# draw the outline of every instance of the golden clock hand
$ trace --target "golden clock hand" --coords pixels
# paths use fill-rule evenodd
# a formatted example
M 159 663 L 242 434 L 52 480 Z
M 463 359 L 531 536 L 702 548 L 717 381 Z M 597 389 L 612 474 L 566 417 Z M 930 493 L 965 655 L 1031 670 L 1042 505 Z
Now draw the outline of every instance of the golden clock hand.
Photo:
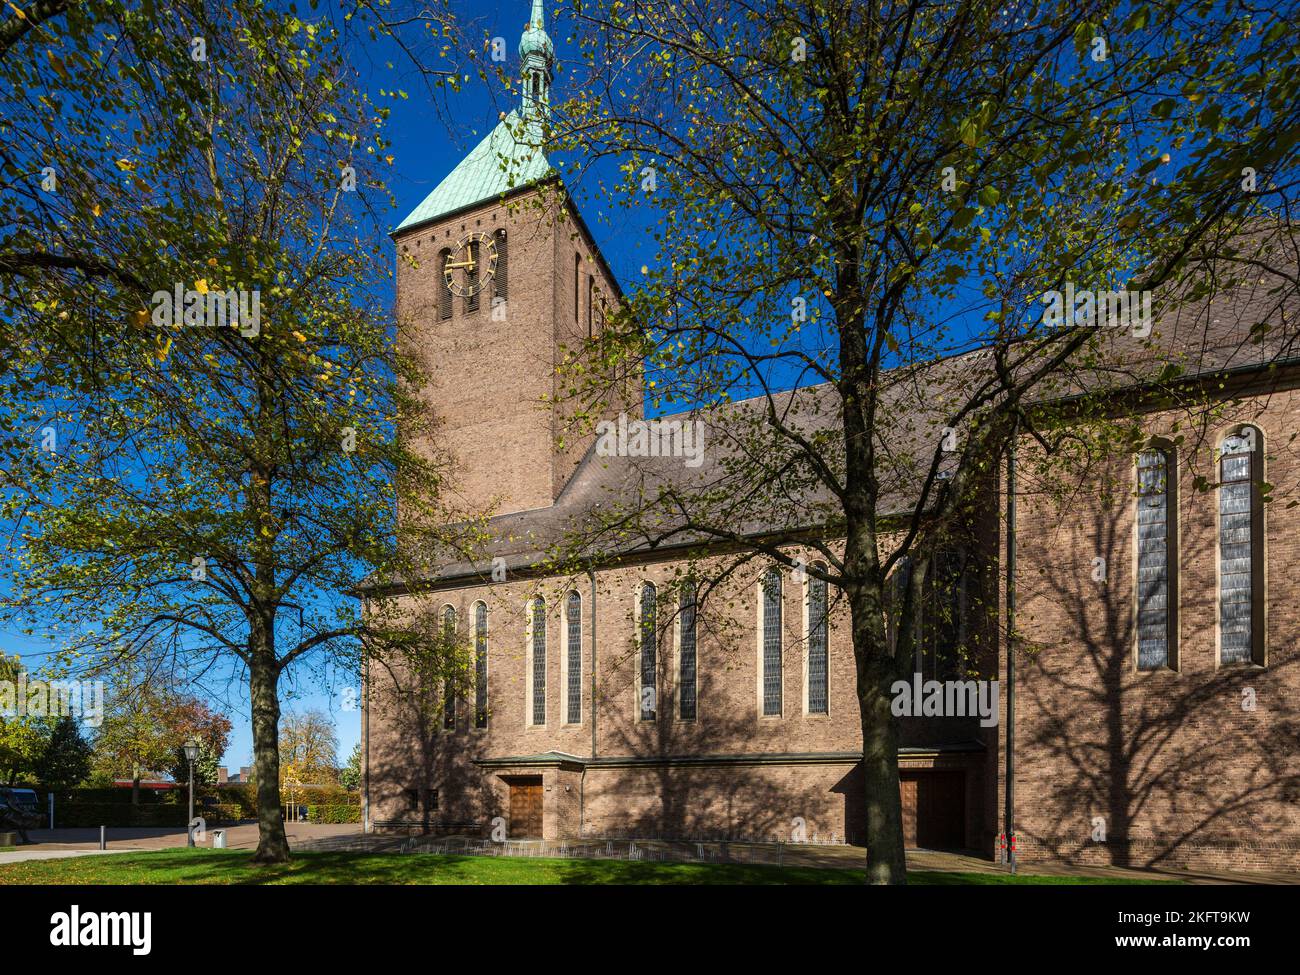
M 477 262 L 473 261 L 469 261 L 465 262 L 449 262 L 444 265 L 445 269 L 449 269 L 465 267 L 471 269 L 475 268 Z

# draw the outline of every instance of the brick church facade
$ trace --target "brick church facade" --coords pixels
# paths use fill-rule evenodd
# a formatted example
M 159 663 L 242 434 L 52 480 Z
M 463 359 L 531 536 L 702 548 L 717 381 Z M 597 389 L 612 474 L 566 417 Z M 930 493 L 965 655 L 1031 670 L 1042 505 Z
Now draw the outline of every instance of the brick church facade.
M 620 289 L 573 204 L 556 220 L 538 215 L 549 167 L 537 144 L 554 58 L 538 0 L 520 46 L 526 97 L 396 230 L 398 315 L 418 324 L 431 383 L 424 396 L 459 467 L 452 491 L 469 509 L 490 506 L 495 578 L 483 564 L 443 565 L 415 585 L 470 648 L 467 678 L 430 709 L 407 707 L 402 674 L 370 663 L 365 684 L 364 746 L 367 829 L 414 828 L 467 835 L 547 838 L 654 837 L 860 843 L 863 832 L 862 741 L 846 612 L 810 574 L 758 568 L 698 613 L 682 592 L 683 551 L 634 549 L 590 572 L 560 577 L 538 571 L 548 540 L 620 487 L 619 459 L 597 456 L 594 437 L 570 437 L 556 369 L 566 350 L 597 332 Z M 1203 383 L 1223 405 L 1194 437 L 1172 410 L 1141 414 L 1150 445 L 1136 457 L 1116 457 L 1111 473 L 1132 488 L 1107 505 L 1095 497 L 1064 506 L 1018 481 L 1015 529 L 1017 600 L 1015 799 L 1018 856 L 1108 863 L 1300 869 L 1300 506 L 1287 506 L 1300 479 L 1300 365 L 1246 343 L 1225 323 L 1223 349 Z M 995 626 L 982 643 L 981 669 L 1001 685 L 999 720 L 905 718 L 898 758 L 908 845 L 998 854 L 1006 783 L 1007 649 Z M 963 607 L 979 601 L 1005 611 L 1006 469 L 990 487 L 986 518 L 971 527 L 971 556 L 962 577 Z M 443 269 L 458 265 L 463 283 L 492 260 L 495 274 L 482 290 L 448 284 Z M 640 390 L 632 382 L 605 415 L 640 414 Z M 407 598 L 394 586 L 368 595 Z M 1208 311 L 1231 323 L 1235 307 Z

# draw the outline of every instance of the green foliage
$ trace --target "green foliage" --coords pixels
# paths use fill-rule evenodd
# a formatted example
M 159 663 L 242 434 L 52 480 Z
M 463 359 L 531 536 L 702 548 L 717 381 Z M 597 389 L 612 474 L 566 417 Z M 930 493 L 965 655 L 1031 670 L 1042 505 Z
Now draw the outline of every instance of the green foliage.
M 217 788 L 204 790 L 204 794 L 216 798 L 222 806 L 230 806 L 238 812 L 238 818 L 255 818 L 257 814 L 257 797 L 255 787 L 244 782 L 231 785 L 224 785 Z
M 582 425 L 600 418 L 611 374 L 645 375 L 648 413 L 692 409 L 716 436 L 706 480 L 627 477 L 642 487 L 610 499 L 555 552 L 555 565 L 570 568 L 637 543 L 719 542 L 742 553 L 693 566 L 705 587 L 741 571 L 757 556 L 793 566 L 796 551 L 817 559 L 851 611 L 865 749 L 883 754 L 898 740 L 888 706 L 892 682 L 910 670 L 921 627 L 916 599 L 930 559 L 967 532 L 1010 445 L 1021 436 L 1044 448 L 1023 459 L 1057 499 L 1098 467 L 1111 443 L 1116 389 L 1149 380 L 1182 409 L 1205 417 L 1206 396 L 1172 379 L 1194 372 L 1210 342 L 1179 330 L 1176 348 L 1156 335 L 1115 343 L 1087 323 L 1047 320 L 1042 297 L 1063 288 L 1161 290 L 1162 312 L 1247 279 L 1281 308 L 1295 271 L 1290 224 L 1300 130 L 1300 51 L 1294 42 L 1294 3 L 1256 9 L 1234 4 L 1050 2 L 1026 12 L 976 0 L 937 4 L 772 0 L 763 4 L 582 4 L 574 19 L 581 62 L 569 72 L 568 100 L 555 111 L 555 139 L 578 173 L 592 157 L 620 160 L 619 197 L 653 209 L 653 252 L 602 335 L 567 351 L 563 397 Z M 900 882 L 904 874 L 897 769 L 866 762 L 868 805 L 867 843 L 873 881 Z M 1246 321 L 1235 342 L 1267 336 L 1278 356 L 1297 352 L 1296 329 Z M 889 610 L 888 581 L 905 558 L 916 581 Z M 648 169 L 658 178 L 652 195 L 642 187 Z
M 382 182 L 391 157 L 383 128 L 389 110 L 374 103 L 350 60 L 357 42 L 388 26 L 384 1 L 349 15 L 318 9 L 307 19 L 266 0 L 178 0 L 160 17 L 152 2 L 41 5 L 39 28 L 0 38 L 0 139 L 7 177 L 0 187 L 7 228 L 0 244 L 1 451 L 6 459 L 0 516 L 23 521 L 6 556 L 0 618 L 30 634 L 60 634 L 62 666 L 77 673 L 129 657 L 170 660 L 176 673 L 248 673 L 261 778 L 277 781 L 275 712 L 280 675 L 313 656 L 356 671 L 365 645 L 375 651 L 419 642 L 385 606 L 363 620 L 353 593 L 363 578 L 416 572 L 448 539 L 428 526 L 467 522 L 465 512 L 442 512 L 435 497 L 446 462 L 410 389 L 418 385 L 419 365 L 405 354 L 409 321 L 393 326 L 380 299 L 393 271 L 381 213 L 392 201 Z M 114 767 L 155 765 L 167 736 L 154 721 L 128 745 L 105 747 Z M 180 289 L 197 299 L 198 320 L 162 317 L 162 298 Z M 407 524 L 394 523 L 393 489 L 402 494 Z M 282 832 L 263 840 L 284 855 Z M 444 15 L 416 15 L 421 30 Z
M 48 721 L 43 718 L 34 718 L 22 713 L 8 714 L 0 713 L 0 784 L 12 784 L 18 781 L 34 780 L 37 765 L 48 741 L 51 729 Z M 0 680 L 7 681 L 16 688 L 18 680 L 24 669 L 20 658 L 16 655 L 11 657 L 0 652 Z
M 346 790 L 355 791 L 360 789 L 362 782 L 362 754 L 360 741 L 358 741 L 349 756 L 348 763 L 339 771 L 339 782 Z
M 208 738 L 199 741 L 199 755 L 194 764 L 194 785 L 216 785 L 221 758 L 224 751 L 224 743 L 219 751 Z M 189 784 L 190 764 L 184 753 L 183 745 L 175 748 L 172 754 L 169 769 L 171 779 L 179 784 Z
M 325 805 L 309 804 L 307 808 L 309 821 L 315 823 L 335 824 L 354 823 L 361 823 L 361 807 L 359 803 Z
M 182 802 L 132 804 L 128 802 L 59 802 L 56 798 L 55 813 L 56 828 L 91 827 L 103 826 L 114 827 L 185 827 L 189 821 L 187 804 Z M 236 823 L 244 817 L 239 806 L 233 803 L 212 806 L 196 807 L 195 814 L 203 817 L 208 826 Z
M 332 717 L 324 710 L 314 709 L 300 714 L 289 714 L 284 716 L 281 723 L 279 747 L 283 773 L 287 780 L 291 778 L 299 784 L 319 784 L 331 782 L 337 777 L 337 736 Z
M 64 715 L 55 722 L 51 736 L 34 768 L 34 772 L 41 783 L 57 788 L 75 785 L 85 779 L 90 773 L 93 750 L 89 742 L 83 737 L 79 721 L 72 716 Z

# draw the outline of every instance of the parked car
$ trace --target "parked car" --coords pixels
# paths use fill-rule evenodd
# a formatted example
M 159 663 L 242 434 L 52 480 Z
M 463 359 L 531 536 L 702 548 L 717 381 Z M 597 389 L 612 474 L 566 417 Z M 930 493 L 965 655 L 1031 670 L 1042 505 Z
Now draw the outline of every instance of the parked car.
M 17 831 L 23 843 L 30 842 L 26 830 L 40 827 L 42 820 L 38 800 L 34 790 L 0 787 L 0 829 Z

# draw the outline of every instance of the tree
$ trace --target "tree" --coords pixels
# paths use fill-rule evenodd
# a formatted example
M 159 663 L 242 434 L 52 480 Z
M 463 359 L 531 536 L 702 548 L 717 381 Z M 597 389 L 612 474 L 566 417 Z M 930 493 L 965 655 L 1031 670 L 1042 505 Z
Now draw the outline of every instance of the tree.
M 194 763 L 193 773 L 195 785 L 215 785 L 218 780 L 218 772 L 224 749 L 218 750 L 209 738 L 198 738 L 199 754 Z M 190 763 L 185 754 L 183 745 L 174 749 L 170 757 L 169 771 L 173 781 L 179 784 L 187 784 L 190 776 Z
M 148 667 L 143 660 L 127 658 L 117 663 L 111 672 L 106 698 L 106 712 L 94 740 L 94 762 L 96 770 L 110 779 L 128 775 L 132 782 L 132 803 L 138 805 L 140 797 L 140 780 L 146 772 L 161 770 L 167 765 L 176 739 L 174 729 L 169 728 L 166 719 L 170 683 Z
M 345 766 L 339 770 L 338 778 L 341 785 L 349 791 L 356 791 L 360 789 L 362 781 L 362 771 L 361 767 L 362 759 L 361 744 L 359 740 L 354 747 Z
M 306 783 L 320 783 L 333 781 L 337 774 L 337 736 L 332 718 L 324 711 L 313 709 L 300 714 L 290 714 L 283 720 L 280 736 L 280 756 L 287 766 L 291 764 L 300 781 Z
M 0 244 L 5 332 L 39 337 L 11 350 L 3 395 L 12 408 L 2 512 L 20 523 L 21 546 L 8 555 L 5 615 L 29 632 L 67 634 L 62 659 L 71 667 L 149 653 L 170 655 L 181 671 L 244 675 L 252 714 L 259 825 L 258 862 L 282 862 L 289 852 L 280 815 L 278 738 L 280 678 L 306 658 L 325 656 L 356 671 L 363 655 L 411 647 L 419 640 L 382 607 L 364 618 L 351 593 L 372 572 L 402 575 L 411 557 L 434 558 L 450 534 L 436 527 L 466 520 L 436 505 L 443 464 L 407 390 L 419 385 L 411 363 L 388 355 L 395 336 L 379 299 L 391 263 L 379 231 L 386 108 L 370 103 L 348 61 L 353 29 L 370 30 L 370 6 L 307 22 L 282 6 L 250 0 L 213 4 L 174 4 L 160 21 L 149 4 L 76 5 L 32 31 L 11 30 L 0 63 L 19 119 L 35 118 L 33 141 L 6 140 L 17 173 L 34 173 L 53 157 L 65 194 L 48 200 L 29 179 L 4 187 L 16 231 Z M 416 454 L 393 434 L 398 425 L 414 440 L 433 445 Z M 395 523 L 393 489 L 403 498 L 403 524 Z
M 215 783 L 217 766 L 226 747 L 232 726 L 229 719 L 195 696 L 185 693 L 183 680 L 166 668 L 166 660 L 144 656 L 125 656 L 110 663 L 106 713 L 95 739 L 95 762 L 98 769 L 112 777 L 130 775 L 133 785 L 132 803 L 138 804 L 140 777 L 147 772 L 169 772 L 175 782 L 188 781 L 188 761 L 184 758 L 183 744 L 190 739 L 200 740 L 202 757 L 197 767 L 204 770 L 197 781 Z
M 67 788 L 79 784 L 90 774 L 93 752 L 91 744 L 83 737 L 77 720 L 70 715 L 64 715 L 55 722 L 51 736 L 42 753 L 35 770 L 40 782 L 54 788 Z
M 195 762 L 195 782 L 201 784 L 215 784 L 221 759 L 227 747 L 232 724 L 225 715 L 215 711 L 206 703 L 193 696 L 177 695 L 170 702 L 168 710 L 168 723 L 172 731 L 170 741 L 172 745 L 169 767 L 173 782 L 188 782 L 190 764 L 184 753 L 184 743 L 192 740 L 199 742 L 200 752 Z
M 905 881 L 892 685 L 909 672 L 919 636 L 916 610 L 938 551 L 971 527 L 1011 445 L 1027 435 L 1044 463 L 1072 464 L 1082 443 L 1117 442 L 1133 425 L 1113 420 L 1114 390 L 1136 384 L 1194 409 L 1205 403 L 1184 379 L 1201 369 L 1199 338 L 1154 357 L 1144 338 L 1103 335 L 1094 318 L 1049 319 L 1042 298 L 1068 288 L 1161 293 L 1160 314 L 1259 272 L 1275 313 L 1294 295 L 1295 275 L 1285 267 L 1300 115 L 1291 11 L 1174 3 L 1054 2 L 1028 16 L 994 4 L 775 0 L 759 7 L 719 0 L 670 4 L 574 4 L 584 61 L 552 123 L 556 143 L 579 151 L 574 176 L 611 158 L 622 170 L 622 197 L 653 208 L 657 253 L 603 334 L 569 356 L 570 398 L 589 421 L 605 393 L 608 363 L 645 369 L 652 409 L 688 409 L 715 434 L 707 476 L 663 478 L 649 465 L 556 551 L 557 566 L 633 544 L 715 546 L 695 560 L 702 593 L 743 566 L 769 560 L 828 582 L 847 606 L 863 738 L 869 880 L 879 884 Z M 1286 355 L 1295 336 L 1255 320 L 1239 323 L 1238 339 Z M 1044 405 L 1070 395 L 1069 410 Z
M 11 786 L 20 777 L 34 777 L 37 766 L 49 737 L 49 724 L 45 719 L 27 715 L 16 706 L 13 715 L 0 711 L 0 780 Z M 0 681 L 4 681 L 17 692 L 18 679 L 24 670 L 19 656 L 9 657 L 0 652 Z

